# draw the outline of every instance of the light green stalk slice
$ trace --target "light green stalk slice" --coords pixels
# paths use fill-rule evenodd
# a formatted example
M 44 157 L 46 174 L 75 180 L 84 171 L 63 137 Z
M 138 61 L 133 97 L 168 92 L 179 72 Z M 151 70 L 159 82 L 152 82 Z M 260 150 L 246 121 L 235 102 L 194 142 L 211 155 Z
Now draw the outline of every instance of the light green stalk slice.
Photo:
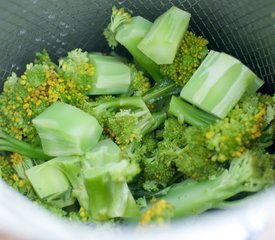
M 102 128 L 94 117 L 75 107 L 61 102 L 56 102 L 35 118 L 32 121 L 36 129 L 41 140 L 43 150 L 47 155 L 54 156 L 59 156 L 82 155 L 93 148 L 97 144 L 102 132 Z
M 94 66 L 95 70 L 95 75 L 93 81 L 93 85 L 91 89 L 87 93 L 88 95 L 113 94 L 119 94 L 126 93 L 131 83 L 131 72 L 129 67 L 117 58 L 112 56 L 108 56 L 97 54 L 89 54 L 89 59 L 90 63 Z
M 138 47 L 145 55 L 158 64 L 172 64 L 182 39 L 189 25 L 191 15 L 187 12 L 180 9 L 174 6 L 171 7 L 171 8 L 157 18 L 154 22 L 152 26 L 145 36 L 138 45 Z
M 220 118 L 224 118 L 227 114 L 237 103 L 246 91 L 255 91 L 255 80 L 257 77 L 254 73 L 237 59 L 227 54 L 214 51 L 210 51 L 210 52 L 201 64 L 200 66 L 182 90 L 180 96 L 187 101 L 212 114 Z

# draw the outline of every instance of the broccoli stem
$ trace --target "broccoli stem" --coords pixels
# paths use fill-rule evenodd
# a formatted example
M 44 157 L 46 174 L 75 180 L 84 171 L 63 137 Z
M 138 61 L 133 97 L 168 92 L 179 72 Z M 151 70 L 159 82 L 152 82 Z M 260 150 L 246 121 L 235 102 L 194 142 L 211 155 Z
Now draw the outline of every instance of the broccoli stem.
M 190 216 L 199 214 L 209 209 L 219 207 L 223 201 L 242 192 L 257 192 L 274 183 L 275 179 L 274 160 L 274 156 L 261 152 L 251 151 L 247 151 L 242 157 L 233 159 L 228 170 L 226 170 L 220 175 L 213 179 L 198 182 L 191 180 L 187 180 L 166 189 L 159 193 L 164 195 L 158 196 L 173 205 L 174 209 L 174 217 L 176 218 Z
M 172 96 L 168 112 L 173 115 L 176 116 L 181 123 L 185 122 L 191 125 L 196 126 L 207 126 L 217 121 L 219 119 L 218 118 L 191 105 L 177 97 L 173 96 Z
M 240 99 L 246 91 L 255 91 L 256 87 L 260 86 L 257 76 L 249 69 L 238 60 L 228 54 L 211 51 L 210 52 L 193 75 L 191 78 L 183 88 L 180 95 L 184 99 L 189 102 L 210 113 L 215 115 L 220 118 L 224 118 Z
M 94 117 L 74 106 L 61 102 L 56 102 L 32 120 L 40 138 L 44 152 L 51 156 L 61 156 L 82 155 L 93 148 L 97 144 L 102 132 L 102 128 Z
M 144 18 L 139 16 L 133 17 L 131 22 L 125 23 L 117 30 L 116 36 L 116 40 L 128 50 L 138 64 L 153 78 L 156 83 L 160 83 L 163 79 L 159 66 L 138 49 L 138 44 L 148 31 L 152 25 L 152 23 Z
M 106 220 L 111 218 L 122 217 L 136 217 L 140 214 L 134 199 L 127 185 L 126 181 L 120 181 L 112 179 L 112 175 L 114 171 L 120 171 L 119 169 L 122 162 L 118 162 L 120 163 L 115 163 L 101 167 L 97 167 L 89 169 L 84 172 L 84 182 L 88 193 L 89 199 L 90 213 L 93 219 L 98 220 Z M 121 171 L 124 169 L 122 167 Z
M 43 161 L 46 160 L 50 159 L 50 157 L 44 153 L 42 149 L 38 147 L 34 147 L 31 145 L 21 140 L 18 140 L 6 134 L 1 130 L 0 131 L 0 151 L 2 151 L 15 152 L 27 157 L 34 159 Z
M 171 8 L 157 18 L 150 29 L 143 38 L 138 45 L 138 48 L 148 57 L 158 64 L 172 64 L 183 37 L 188 27 L 191 15 L 188 13 L 174 6 L 171 7 Z
M 181 87 L 174 83 L 168 82 L 167 83 L 158 85 L 156 85 L 143 95 L 142 97 L 145 102 L 149 104 L 153 103 L 162 99 L 169 96 L 178 94 L 180 92 L 181 88 Z
M 130 68 L 119 59 L 115 57 L 111 56 L 106 56 L 98 54 L 89 54 L 89 59 L 91 63 L 95 68 L 95 75 L 93 81 L 93 85 L 90 90 L 86 93 L 92 95 L 109 94 L 121 94 L 127 92 L 131 83 L 131 73 Z

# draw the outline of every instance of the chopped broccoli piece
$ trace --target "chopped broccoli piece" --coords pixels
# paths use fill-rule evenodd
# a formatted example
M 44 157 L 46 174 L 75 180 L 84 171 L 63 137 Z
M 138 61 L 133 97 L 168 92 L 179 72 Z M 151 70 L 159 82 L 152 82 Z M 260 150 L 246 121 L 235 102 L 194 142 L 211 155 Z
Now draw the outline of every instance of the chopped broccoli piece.
M 102 54 L 85 52 L 80 49 L 75 49 L 68 53 L 67 57 L 59 60 L 59 64 L 62 70 L 62 75 L 66 79 L 73 80 L 76 85 L 82 88 L 78 90 L 84 94 L 90 95 L 111 94 L 117 94 L 126 93 L 131 83 L 131 75 L 130 68 L 117 57 L 111 56 L 107 56 Z
M 209 113 L 215 115 L 220 118 L 224 118 L 228 113 L 237 103 L 250 86 L 255 84 L 255 79 L 259 78 L 248 68 L 235 58 L 229 55 L 211 50 L 200 66 L 188 82 L 183 88 L 180 95 L 182 98 Z
M 48 160 L 50 157 L 43 152 L 42 148 L 38 147 L 33 147 L 31 144 L 18 140 L 15 138 L 6 134 L 0 129 L 0 151 L 3 152 L 11 152 L 18 153 L 22 155 L 27 157 L 36 159 L 41 161 L 42 160 Z
M 43 151 L 50 156 L 59 156 L 82 155 L 84 154 L 96 145 L 102 133 L 102 128 L 94 117 L 90 115 L 78 108 L 61 102 L 56 102 L 35 118 L 32 121 L 40 137 L 42 145 Z
M 197 126 L 207 126 L 210 124 L 215 123 L 218 119 L 218 118 L 193 106 L 184 101 L 179 98 L 172 96 L 169 107 L 169 113 L 177 117 L 179 121 L 181 123 L 185 122 L 192 125 Z
M 182 41 L 172 64 L 166 64 L 160 66 L 160 70 L 163 75 L 166 76 L 176 83 L 183 86 L 187 83 L 196 70 L 199 66 L 201 62 L 205 57 L 208 52 L 207 45 L 208 41 L 200 36 L 196 36 L 193 32 L 187 31 L 184 35 Z
M 138 47 L 145 55 L 158 64 L 171 64 L 173 61 L 177 52 L 183 37 L 188 27 L 191 15 L 187 12 L 180 9 L 174 6 L 173 6 L 157 18 L 154 22 L 152 26 L 141 41 L 139 42 Z
M 114 48 L 117 44 L 117 42 L 124 46 L 128 50 L 135 60 L 144 70 L 147 73 L 157 82 L 161 82 L 162 78 L 163 78 L 160 72 L 159 66 L 138 49 L 138 45 L 150 28 L 151 28 L 152 24 L 151 22 L 140 16 L 132 17 L 123 10 L 125 9 L 119 9 L 113 8 L 111 19 L 111 22 L 105 30 L 104 35 L 108 42 L 110 47 Z M 119 25 L 115 24 L 119 21 Z M 123 19 L 123 21 L 120 20 Z
M 110 21 L 111 21 L 106 28 L 103 33 L 105 37 L 108 42 L 109 46 L 113 49 L 118 45 L 116 38 L 116 34 L 120 26 L 124 24 L 124 23 L 128 23 L 132 21 L 132 17 L 131 14 L 125 11 L 123 7 L 119 9 L 114 6 L 113 8 L 112 6 L 112 13 Z
M 37 116 L 53 103 L 57 101 L 61 101 L 78 107 L 82 106 L 86 100 L 86 96 L 80 93 L 77 89 L 76 85 L 70 80 L 65 80 L 51 67 L 47 65 L 29 64 L 24 74 L 20 78 L 13 74 L 7 80 L 4 85 L 4 89 L 0 96 L 0 126 L 2 131 L 6 134 L 19 140 L 23 140 L 35 146 L 40 146 L 40 141 L 36 131 L 31 121 L 35 117 Z
M 221 203 L 238 194 L 244 192 L 257 192 L 269 186 L 275 182 L 275 173 L 274 166 L 275 160 L 273 155 L 259 151 L 250 150 L 245 152 L 240 158 L 234 158 L 231 162 L 229 169 L 224 171 L 221 175 L 213 179 L 198 182 L 191 180 L 187 180 L 168 188 L 157 194 L 161 200 L 163 199 L 173 206 L 173 212 L 175 218 L 197 215 L 211 208 L 218 208 Z
M 91 102 L 87 104 L 87 111 L 97 118 L 100 123 L 103 127 L 106 132 L 116 141 L 116 143 L 122 146 L 130 143 L 135 140 L 141 140 L 144 131 L 145 132 L 153 125 L 155 121 L 152 115 L 147 107 L 141 97 L 120 97 L 118 98 L 113 98 L 102 100 L 98 102 Z

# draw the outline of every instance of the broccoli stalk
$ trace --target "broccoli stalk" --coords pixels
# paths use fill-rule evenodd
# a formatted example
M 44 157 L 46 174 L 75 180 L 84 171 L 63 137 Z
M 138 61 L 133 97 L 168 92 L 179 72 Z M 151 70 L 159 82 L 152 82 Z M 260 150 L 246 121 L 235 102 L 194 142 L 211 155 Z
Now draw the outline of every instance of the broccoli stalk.
M 96 145 L 102 133 L 102 129 L 97 120 L 93 117 L 76 107 L 60 102 L 56 102 L 35 118 L 32 121 L 40 137 L 43 149 L 45 153 L 51 156 L 59 156 L 82 155 Z
M 151 27 L 152 23 L 141 16 L 133 17 L 128 13 L 125 12 L 124 9 L 118 9 L 114 7 L 112 10 L 111 22 L 105 30 L 104 35 L 108 42 L 110 47 L 114 48 L 118 42 L 126 48 L 131 54 L 139 65 L 153 78 L 156 83 L 161 82 L 162 78 L 163 78 L 160 72 L 159 66 L 138 49 L 138 45 L 148 31 Z
M 127 92 L 131 83 L 131 71 L 129 67 L 118 58 L 113 56 L 108 56 L 98 53 L 92 53 L 84 52 L 80 49 L 75 49 L 68 53 L 67 57 L 59 60 L 59 64 L 61 68 L 61 74 L 67 79 L 73 80 L 78 87 L 82 87 L 81 91 L 85 94 L 89 95 L 112 94 L 121 94 Z
M 0 151 L 15 152 L 27 157 L 32 158 L 38 160 L 46 160 L 50 159 L 50 157 L 44 153 L 42 149 L 38 147 L 33 147 L 32 145 L 25 142 L 21 140 L 18 140 L 6 134 L 1 130 L 0 131 Z
M 139 42 L 138 47 L 144 54 L 158 64 L 171 64 L 174 59 L 183 37 L 188 27 L 191 15 L 188 13 L 174 6 L 173 6 L 165 12 L 156 19 L 150 29 L 146 34 L 143 39 Z
M 258 77 L 238 60 L 228 54 L 211 51 L 210 52 L 188 82 L 182 89 L 180 96 L 187 101 L 210 113 L 215 115 L 220 118 L 224 118 L 228 113 L 237 103 L 246 91 L 255 91 L 260 86 Z
M 228 170 L 226 170 L 219 176 L 214 179 L 198 182 L 191 180 L 187 180 L 166 189 L 159 193 L 159 198 L 163 199 L 173 206 L 174 214 L 175 218 L 197 215 L 211 208 L 218 208 L 223 202 L 239 193 L 246 192 L 257 192 L 269 186 L 275 182 L 274 155 L 251 150 L 246 152 L 242 157 L 233 159 Z
M 135 217 L 139 214 L 137 206 L 127 185 L 127 181 L 137 174 L 139 170 L 137 166 L 121 158 L 120 148 L 108 138 L 99 142 L 93 149 L 82 156 L 74 156 L 58 157 L 31 168 L 26 171 L 26 175 L 32 184 L 38 196 L 42 199 L 55 204 L 61 207 L 72 205 L 76 199 L 82 208 L 89 212 L 89 216 L 93 219 L 98 220 L 105 220 L 117 217 Z
M 177 117 L 179 121 L 181 123 L 185 122 L 191 125 L 196 126 L 207 126 L 214 123 L 218 120 L 218 118 L 191 105 L 184 101 L 179 98 L 172 96 L 169 107 L 169 113 Z

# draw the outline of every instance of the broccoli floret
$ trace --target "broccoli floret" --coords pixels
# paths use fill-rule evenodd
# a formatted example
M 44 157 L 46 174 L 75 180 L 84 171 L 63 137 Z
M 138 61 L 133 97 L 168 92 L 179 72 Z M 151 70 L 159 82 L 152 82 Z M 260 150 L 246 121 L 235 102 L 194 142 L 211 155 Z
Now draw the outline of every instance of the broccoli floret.
M 196 36 L 193 32 L 187 31 L 184 35 L 181 43 L 178 49 L 175 57 L 172 64 L 161 65 L 160 70 L 163 75 L 168 77 L 176 83 L 180 85 L 185 85 L 199 66 L 202 61 L 205 57 L 208 52 L 207 46 L 208 42 L 207 40 L 200 36 Z
M 119 97 L 117 98 L 111 98 L 102 100 L 98 102 L 92 102 L 88 103 L 86 111 L 90 112 L 94 116 L 95 116 L 103 127 L 105 131 L 109 136 L 115 140 L 117 144 L 123 146 L 127 145 L 135 140 L 140 141 L 143 135 L 153 126 L 155 122 L 154 118 L 145 104 L 141 97 Z
M 161 225 L 169 222 L 173 216 L 173 207 L 171 204 L 164 200 L 163 199 L 159 200 L 158 200 L 154 198 L 151 200 L 151 204 L 152 204 L 149 209 L 147 209 L 143 212 L 141 217 L 140 220 L 140 225 L 145 226 L 149 224 L 154 224 Z
M 231 110 L 226 118 L 217 122 L 209 127 L 205 135 L 206 139 L 205 143 L 208 149 L 216 151 L 216 154 L 212 158 L 213 161 L 225 162 L 235 157 L 239 157 L 248 149 L 261 138 L 262 134 L 267 134 L 268 127 L 271 125 L 274 120 L 274 99 L 270 96 L 259 94 L 249 95 L 243 97 L 236 106 L 236 107 Z M 269 142 L 272 138 L 269 133 Z
M 274 183 L 275 181 L 275 172 L 274 167 L 275 161 L 274 154 L 272 155 L 265 152 L 249 150 L 244 153 L 241 157 L 232 159 L 229 169 L 224 170 L 222 174 L 213 179 L 198 182 L 191 180 L 187 180 L 177 184 L 157 194 L 160 199 L 163 199 L 173 206 L 174 217 L 176 218 L 199 214 L 211 208 L 219 208 L 219 205 L 237 194 L 245 192 L 249 192 L 251 193 L 258 192 Z
M 118 45 L 118 43 L 115 37 L 118 30 L 118 29 L 122 24 L 131 22 L 132 18 L 131 14 L 125 11 L 123 7 L 119 9 L 114 6 L 113 8 L 112 6 L 112 13 L 110 21 L 111 21 L 106 28 L 103 33 L 105 37 L 108 42 L 109 46 L 113 49 Z
M 74 83 L 77 88 L 78 91 L 84 93 L 84 94 L 92 87 L 91 85 L 91 81 L 95 75 L 95 70 L 94 66 L 89 62 L 88 52 L 82 51 L 82 49 L 76 49 L 69 52 L 66 58 L 63 58 L 59 60 L 59 67 L 60 67 L 62 71 L 61 73 L 64 78 L 69 80 L 73 80 Z
M 150 88 L 151 87 L 149 79 L 145 76 L 143 71 L 137 69 L 135 65 L 134 64 L 130 64 L 131 74 L 131 84 L 128 91 L 127 95 L 132 96 L 141 96 L 145 94 Z
M 4 89 L 0 97 L 0 127 L 3 132 L 19 140 L 23 140 L 35 146 L 39 146 L 40 142 L 35 129 L 31 121 L 35 117 L 56 101 L 60 101 L 68 103 L 78 107 L 81 107 L 87 99 L 87 97 L 79 92 L 76 86 L 72 80 L 65 80 L 51 67 L 47 65 L 29 64 L 24 74 L 19 78 L 14 74 L 9 78 L 7 80 L 4 85 Z

